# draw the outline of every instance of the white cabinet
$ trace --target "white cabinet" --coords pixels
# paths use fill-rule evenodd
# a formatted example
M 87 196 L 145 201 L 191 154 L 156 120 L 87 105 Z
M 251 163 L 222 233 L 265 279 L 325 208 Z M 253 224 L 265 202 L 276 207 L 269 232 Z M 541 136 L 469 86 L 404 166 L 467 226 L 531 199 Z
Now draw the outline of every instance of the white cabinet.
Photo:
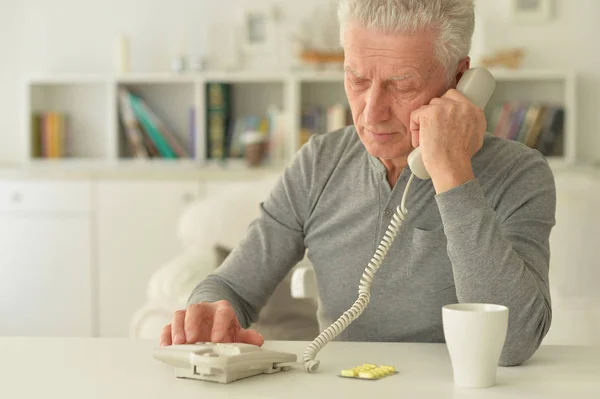
M 600 176 L 590 174 L 568 173 L 556 173 L 557 199 L 556 225 L 551 234 L 551 264 L 550 273 L 557 295 L 562 298 L 595 297 L 600 301 L 600 290 L 598 290 L 598 281 L 600 281 L 600 246 L 598 245 L 600 236 Z
M 93 333 L 91 246 L 92 226 L 90 208 L 90 182 L 54 183 L 1 181 L 0 186 L 0 336 L 89 336 Z
M 98 183 L 96 192 L 97 220 L 97 249 L 99 324 L 99 336 L 127 336 L 129 323 L 133 314 L 144 302 L 147 284 L 152 274 L 162 265 L 182 252 L 182 244 L 177 235 L 177 226 L 179 218 L 189 203 L 200 195 L 201 185 L 197 182 L 139 181 L 104 181 Z
M 595 173 L 559 172 L 555 173 L 557 192 L 556 224 L 550 238 L 551 257 L 550 268 L 550 285 L 552 297 L 553 315 L 551 328 L 544 342 L 548 344 L 600 344 L 600 291 L 597 286 L 600 279 L 600 203 L 600 176 Z
M 183 180 L 175 181 L 146 178 L 110 180 L 92 177 L 79 180 L 58 179 L 30 180 L 26 179 L 0 180 L 0 335 L 37 336 L 101 336 L 126 337 L 133 314 L 145 303 L 148 281 L 155 271 L 184 252 L 183 242 L 178 235 L 178 223 L 190 203 L 204 195 L 213 195 L 241 182 Z M 554 311 L 552 328 L 546 343 L 570 343 L 575 338 L 581 342 L 600 342 L 600 291 L 596 288 L 600 277 L 600 174 L 573 172 L 555 172 L 557 187 L 557 224 L 551 236 L 551 256 L 550 278 Z M 234 209 L 229 217 L 244 213 L 244 209 Z M 229 231 L 227 235 L 236 236 L 243 232 Z M 234 223 L 222 220 L 227 226 Z M 252 191 L 252 183 L 246 183 Z

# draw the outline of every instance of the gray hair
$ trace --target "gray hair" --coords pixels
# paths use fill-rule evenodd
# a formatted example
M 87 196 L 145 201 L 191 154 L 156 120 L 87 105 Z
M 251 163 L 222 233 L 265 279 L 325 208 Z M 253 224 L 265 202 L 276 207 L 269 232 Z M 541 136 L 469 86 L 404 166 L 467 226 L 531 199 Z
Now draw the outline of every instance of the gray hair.
M 453 75 L 458 62 L 469 54 L 475 21 L 474 12 L 474 0 L 340 0 L 339 4 L 338 15 L 340 26 L 340 43 L 344 47 L 344 34 L 347 23 L 352 21 L 357 22 L 366 28 L 384 32 L 412 34 L 429 29 L 437 30 L 436 51 L 439 60 L 445 68 L 449 80 Z

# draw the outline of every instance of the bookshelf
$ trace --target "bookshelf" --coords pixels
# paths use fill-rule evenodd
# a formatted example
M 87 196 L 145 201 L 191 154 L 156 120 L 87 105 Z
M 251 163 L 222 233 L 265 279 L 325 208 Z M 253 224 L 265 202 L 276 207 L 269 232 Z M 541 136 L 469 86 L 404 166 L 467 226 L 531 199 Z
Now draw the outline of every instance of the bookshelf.
M 545 106 L 554 106 L 562 108 L 564 115 L 562 122 L 562 137 L 551 155 L 546 156 L 549 162 L 555 168 L 573 165 L 576 161 L 577 132 L 576 119 L 577 115 L 576 96 L 576 89 L 577 81 L 574 71 L 552 70 L 522 70 L 518 71 L 498 70 L 491 70 L 497 81 L 496 89 L 486 108 L 486 117 L 488 121 L 488 131 L 495 128 L 492 112 L 508 102 L 535 103 Z
M 291 159 L 301 144 L 300 133 L 303 127 L 303 113 L 306 107 L 320 107 L 324 109 L 339 104 L 347 106 L 343 84 L 343 72 L 331 71 L 304 71 L 289 73 L 235 73 L 213 72 L 198 74 L 132 74 L 123 76 L 61 75 L 30 78 L 26 83 L 25 126 L 26 144 L 22 163 L 34 165 L 85 165 L 99 167 L 141 167 L 173 169 L 186 168 L 211 170 L 230 167 L 237 170 L 244 167 L 244 162 L 240 160 L 225 163 L 207 158 L 207 91 L 207 86 L 212 83 L 223 83 L 231 86 L 232 119 L 250 115 L 265 115 L 269 107 L 276 107 L 282 111 L 283 126 L 278 155 L 265 164 L 263 168 L 281 168 Z M 577 137 L 576 116 L 576 76 L 572 71 L 554 70 L 491 70 L 497 80 L 497 88 L 486 110 L 486 118 L 491 119 L 490 110 L 508 101 L 539 101 L 560 105 L 564 110 L 563 140 L 557 156 L 547 157 L 552 165 L 567 165 L 575 162 Z M 118 96 L 120 88 L 125 88 L 138 94 L 189 152 L 187 156 L 174 160 L 156 158 L 140 159 L 132 157 L 121 121 Z M 51 111 L 67 114 L 69 126 L 67 141 L 69 158 L 48 159 L 35 155 L 33 150 L 35 142 L 32 114 Z

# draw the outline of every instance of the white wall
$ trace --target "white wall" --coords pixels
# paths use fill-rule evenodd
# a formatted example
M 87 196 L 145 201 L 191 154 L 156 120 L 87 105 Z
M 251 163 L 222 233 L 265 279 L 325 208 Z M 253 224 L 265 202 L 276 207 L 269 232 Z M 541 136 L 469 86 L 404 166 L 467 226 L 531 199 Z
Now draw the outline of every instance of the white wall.
M 15 79 L 18 72 L 18 45 L 16 29 L 18 12 L 17 11 L 17 2 L 12 2 L 9 0 L 0 0 L 0 26 L 2 27 L 0 35 L 0 161 L 7 159 L 11 159 L 11 152 L 15 152 L 19 149 L 16 131 L 18 121 L 15 115 L 19 109 L 16 103 L 19 87 Z
M 155 72 L 167 70 L 170 57 L 178 50 L 181 27 L 187 25 L 192 37 L 201 37 L 202 28 L 216 21 L 233 20 L 246 5 L 265 4 L 268 0 L 117 0 L 92 1 L 70 0 L 0 0 L 0 110 L 0 163 L 19 161 L 23 144 L 23 80 L 32 74 L 61 72 L 106 74 L 112 72 L 116 38 L 119 32 L 125 32 L 132 37 L 132 70 L 138 72 Z M 600 114 L 595 108 L 600 101 L 600 47 L 595 41 L 600 35 L 600 24 L 596 23 L 600 11 L 600 0 L 556 0 L 556 19 L 550 24 L 535 26 L 519 26 L 511 21 L 508 10 L 509 0 L 478 0 L 484 17 L 486 17 L 485 39 L 490 48 L 523 45 L 527 50 L 526 67 L 573 68 L 580 73 L 578 122 L 580 136 L 577 154 L 584 160 L 600 160 L 600 138 L 596 133 L 600 125 Z M 323 0 L 275 0 L 283 9 L 290 22 L 288 26 L 295 27 L 299 18 L 307 16 Z

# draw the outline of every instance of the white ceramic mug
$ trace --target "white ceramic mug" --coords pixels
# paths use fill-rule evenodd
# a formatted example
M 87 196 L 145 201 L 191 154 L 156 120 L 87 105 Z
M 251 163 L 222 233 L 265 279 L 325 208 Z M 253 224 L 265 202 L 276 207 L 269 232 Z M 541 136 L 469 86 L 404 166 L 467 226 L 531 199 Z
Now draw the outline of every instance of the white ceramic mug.
M 459 387 L 472 388 L 485 388 L 495 385 L 497 368 L 506 337 L 508 325 L 508 308 L 502 305 L 486 304 L 452 304 L 443 307 L 442 312 L 444 334 L 452 365 L 455 385 Z

